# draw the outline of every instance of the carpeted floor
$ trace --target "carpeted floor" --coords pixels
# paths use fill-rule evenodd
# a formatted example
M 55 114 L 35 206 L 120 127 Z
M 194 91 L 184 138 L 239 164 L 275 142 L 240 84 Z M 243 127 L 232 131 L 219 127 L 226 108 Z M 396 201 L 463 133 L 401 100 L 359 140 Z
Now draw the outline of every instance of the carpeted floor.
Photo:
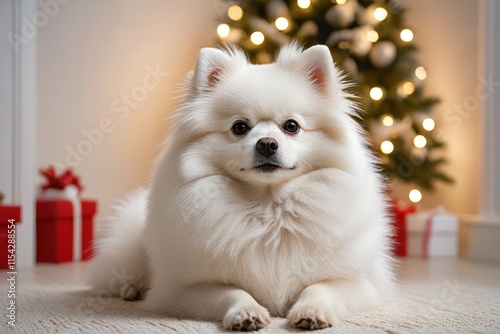
M 333 328 L 323 330 L 319 333 L 500 333 L 500 265 L 441 259 L 437 260 L 405 259 L 400 264 L 400 278 L 401 284 L 398 299 L 378 309 L 351 317 Z M 221 324 L 195 321 L 173 319 L 158 315 L 147 313 L 138 308 L 136 303 L 123 301 L 117 298 L 107 298 L 90 294 L 88 288 L 82 282 L 87 267 L 86 263 L 58 265 L 42 265 L 31 269 L 19 270 L 17 276 L 17 288 L 16 301 L 17 311 L 16 327 L 11 327 L 2 321 L 1 333 L 120 333 L 124 332 L 133 333 L 205 333 L 222 332 Z M 285 319 L 274 318 L 271 325 L 260 333 L 286 332 L 300 332 L 289 327 Z M 1 289 L 0 301 L 2 313 L 6 313 L 7 301 L 7 280 L 3 278 L 0 283 Z M 6 271 L 1 271 L 2 276 L 6 278 Z

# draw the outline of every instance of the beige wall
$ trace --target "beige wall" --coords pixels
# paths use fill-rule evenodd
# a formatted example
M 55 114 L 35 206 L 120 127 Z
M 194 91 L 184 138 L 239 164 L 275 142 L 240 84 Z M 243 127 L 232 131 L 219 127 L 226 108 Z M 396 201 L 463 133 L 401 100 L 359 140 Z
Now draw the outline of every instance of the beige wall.
M 74 0 L 61 7 L 38 32 L 38 166 L 45 166 L 51 163 L 74 164 L 76 172 L 81 175 L 86 189 L 84 196 L 99 199 L 102 215 L 107 215 L 113 199 L 119 198 L 139 185 L 147 186 L 152 161 L 157 153 L 166 125 L 164 120 L 172 109 L 177 84 L 181 81 L 185 73 L 194 66 L 198 50 L 212 41 L 215 35 L 217 2 L 194 0 L 150 0 L 146 1 L 120 0 Z M 85 153 L 80 162 L 74 155 L 68 159 L 68 149 Z M 83 130 L 93 135 L 93 144 L 85 137 Z M 149 73 L 158 70 L 163 73 L 156 78 Z
M 73 0 L 61 8 L 38 33 L 38 166 L 56 162 L 66 164 L 67 150 L 83 150 L 86 154 L 76 168 L 86 186 L 85 196 L 99 199 L 104 216 L 113 200 L 140 185 L 146 186 L 152 160 L 155 156 L 166 126 L 162 120 L 172 111 L 176 87 L 187 70 L 193 67 L 198 49 L 213 40 L 219 1 L 188 0 L 180 1 L 171 0 L 125 1 Z M 432 207 L 439 202 L 454 213 L 477 213 L 479 208 L 480 162 L 481 148 L 480 107 L 476 107 L 464 117 L 453 107 L 467 103 L 479 84 L 479 35 L 478 0 L 406 0 L 408 24 L 415 34 L 415 40 L 420 48 L 419 58 L 428 71 L 427 91 L 441 98 L 443 102 L 436 108 L 438 124 L 448 139 L 446 155 L 450 162 L 445 170 L 457 180 L 454 186 L 440 185 L 434 195 L 424 194 L 423 206 Z M 167 74 L 156 87 L 148 72 L 157 67 Z M 94 133 L 95 144 L 87 145 L 84 130 Z M 396 189 L 396 195 L 406 198 L 409 187 L 401 186 Z M 138 104 L 135 108 L 128 107 L 120 100 L 131 94 L 131 105 Z M 101 141 L 96 131 L 100 126 L 105 132 Z
M 440 185 L 435 193 L 431 195 L 425 193 L 420 207 L 433 207 L 437 204 L 443 204 L 450 212 L 476 214 L 480 208 L 479 202 L 481 177 L 482 131 L 481 133 L 482 101 L 475 96 L 479 86 L 482 94 L 484 88 L 479 80 L 482 54 L 480 42 L 480 25 L 479 8 L 481 1 L 469 0 L 405 0 L 403 2 L 407 9 L 407 21 L 414 34 L 416 43 L 420 49 L 418 56 L 427 70 L 428 75 L 426 88 L 428 93 L 438 96 L 442 101 L 435 109 L 437 113 L 437 127 L 441 128 L 447 141 L 446 158 L 450 161 L 444 170 L 455 179 L 455 185 Z M 395 193 L 407 200 L 408 186 L 401 186 Z

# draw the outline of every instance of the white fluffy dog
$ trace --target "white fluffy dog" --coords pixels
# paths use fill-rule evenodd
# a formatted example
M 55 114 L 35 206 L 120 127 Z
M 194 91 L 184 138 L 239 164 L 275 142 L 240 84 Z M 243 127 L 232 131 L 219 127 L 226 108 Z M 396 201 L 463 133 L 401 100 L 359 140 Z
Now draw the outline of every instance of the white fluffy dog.
M 181 106 L 177 111 L 168 148 L 159 158 L 149 192 L 139 191 L 122 204 L 109 229 L 109 235 L 99 243 L 91 274 L 91 283 L 96 290 L 107 287 L 115 272 L 126 272 L 130 279 L 120 281 L 121 296 L 129 301 L 144 297 L 143 308 L 171 316 L 221 321 L 226 330 L 258 330 L 270 322 L 270 316 L 286 316 L 292 326 L 310 329 L 330 327 L 345 317 L 378 304 L 391 294 L 394 283 L 389 237 L 390 233 L 382 182 L 356 120 L 356 109 L 326 46 L 315 46 L 303 51 L 293 44 L 283 47 L 274 64 L 252 66 L 241 51 L 234 48 L 224 50 L 205 48 L 200 51 L 195 71 L 186 79 Z

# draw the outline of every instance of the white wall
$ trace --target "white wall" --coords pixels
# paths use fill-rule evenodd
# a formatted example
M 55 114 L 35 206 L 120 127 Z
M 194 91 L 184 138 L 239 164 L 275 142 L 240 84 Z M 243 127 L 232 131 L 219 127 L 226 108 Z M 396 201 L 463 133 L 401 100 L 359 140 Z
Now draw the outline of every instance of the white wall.
M 5 196 L 5 203 L 12 203 L 13 197 L 13 163 L 12 159 L 13 155 L 13 126 L 14 118 L 12 77 L 13 79 L 13 52 L 8 38 L 1 38 L 0 41 L 0 137 L 0 155 L 1 159 L 0 168 L 0 190 Z M 12 31 L 13 23 L 13 5 L 12 1 L 0 1 L 0 36 L 5 36 Z
M 498 130 L 500 126 L 500 91 L 498 90 L 500 79 L 500 37 L 497 32 L 500 28 L 500 24 L 497 19 L 500 14 L 500 3 L 496 0 L 483 0 L 481 4 L 481 10 L 483 14 L 482 27 L 484 31 L 481 43 L 484 54 L 484 60 L 483 73 L 491 77 L 493 92 L 487 99 L 485 105 L 485 116 L 483 120 L 483 134 L 484 142 L 483 157 L 481 207 L 480 215 L 471 217 L 464 217 L 466 222 L 463 234 L 469 237 L 464 245 L 464 253 L 468 258 L 500 262 L 500 151 L 498 147 L 500 140 L 500 134 Z
M 421 207 L 433 207 L 440 202 L 450 211 L 458 213 L 478 214 L 480 207 L 481 164 L 482 154 L 482 122 L 484 100 L 476 98 L 476 90 L 482 86 L 480 79 L 482 55 L 483 51 L 480 44 L 480 24 L 479 1 L 463 0 L 404 0 L 403 4 L 407 7 L 407 21 L 414 34 L 414 39 L 420 50 L 418 57 L 427 70 L 426 91 L 438 97 L 443 101 L 434 109 L 437 113 L 437 127 L 441 128 L 446 139 L 447 148 L 445 153 L 449 163 L 444 170 L 455 179 L 455 185 L 439 185 L 436 192 L 432 195 L 425 193 Z M 399 197 L 407 199 L 409 186 L 401 186 L 396 193 Z M 461 105 L 463 112 L 459 111 Z
M 6 194 L 5 203 L 21 205 L 21 219 L 20 224 L 16 224 L 16 267 L 31 267 L 35 261 L 35 205 L 36 153 L 35 149 L 36 137 L 36 38 L 36 29 L 27 29 L 26 25 L 31 24 L 30 20 L 36 12 L 36 0 L 25 0 L 21 1 L 5 0 L 0 3 L 0 36 L 2 36 L 0 43 L 0 190 Z
M 39 91 L 38 108 L 38 167 L 54 163 L 76 165 L 75 171 L 81 175 L 85 188 L 84 197 L 99 199 L 101 217 L 109 214 L 112 202 L 138 186 L 147 186 L 152 161 L 156 155 L 167 124 L 164 120 L 172 110 L 177 88 L 186 72 L 194 66 L 199 49 L 214 41 L 218 1 L 188 0 L 150 0 L 146 1 L 122 0 L 75 0 L 60 6 L 58 13 L 38 32 L 38 87 Z M 73 156 L 68 156 L 68 150 L 80 151 L 81 162 Z M 89 145 L 85 130 L 94 135 L 94 144 Z M 149 72 L 158 70 L 163 73 L 155 80 Z
M 483 24 L 484 32 L 484 37 L 481 41 L 482 47 L 485 50 L 483 72 L 486 75 L 491 75 L 492 84 L 495 90 L 487 100 L 485 106 L 486 115 L 483 119 L 484 157 L 482 192 L 481 209 L 481 215 L 490 217 L 500 225 L 500 151 L 499 147 L 500 141 L 500 83 L 500 51 L 500 36 L 498 32 L 500 29 L 500 22 L 497 20 L 500 15 L 500 3 L 495 0 L 485 0 L 481 9 L 484 16 Z

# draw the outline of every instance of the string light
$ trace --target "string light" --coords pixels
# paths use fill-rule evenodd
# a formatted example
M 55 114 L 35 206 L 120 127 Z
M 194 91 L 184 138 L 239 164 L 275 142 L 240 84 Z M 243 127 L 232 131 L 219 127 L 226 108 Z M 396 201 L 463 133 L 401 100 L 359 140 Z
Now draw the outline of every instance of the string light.
M 367 32 L 367 37 L 368 41 L 372 42 L 373 43 L 377 42 L 377 41 L 379 38 L 379 36 L 377 32 L 373 30 L 371 30 Z
M 250 37 L 251 42 L 256 45 L 260 45 L 264 42 L 265 38 L 262 32 L 258 31 L 256 31 L 252 33 Z
M 243 16 L 243 11 L 241 7 L 237 5 L 231 5 L 233 6 L 229 7 L 227 13 L 229 18 L 235 21 L 240 21 Z
M 336 0 L 336 2 L 338 5 L 342 5 L 346 3 L 346 0 Z
M 230 33 L 230 29 L 229 25 L 225 24 L 220 24 L 217 28 L 217 32 L 218 36 L 222 39 L 224 39 L 228 37 Z
M 278 17 L 275 21 L 275 25 L 278 30 L 282 31 L 287 29 L 289 25 L 289 24 L 288 20 L 284 17 Z
M 420 202 L 422 198 L 422 193 L 417 189 L 412 189 L 409 193 L 409 198 L 411 202 L 416 203 Z
M 425 137 L 421 135 L 416 135 L 414 139 L 414 143 L 415 147 L 420 148 L 424 148 L 426 146 L 427 142 L 426 138 Z
M 424 129 L 428 131 L 432 131 L 435 127 L 435 123 L 433 119 L 431 118 L 425 118 L 422 124 Z
M 382 21 L 386 18 L 388 14 L 386 10 L 384 8 L 380 7 L 377 7 L 374 12 L 374 16 L 377 21 Z
M 413 40 L 413 32 L 409 29 L 405 29 L 401 31 L 400 35 L 401 39 L 405 42 L 409 42 Z
M 310 7 L 311 3 L 311 1 L 309 0 L 297 0 L 297 4 L 299 8 L 304 9 L 306 9 Z
M 377 101 L 381 99 L 383 96 L 384 95 L 382 89 L 379 87 L 373 87 L 370 91 L 370 96 L 372 99 Z
M 394 123 L 394 118 L 390 115 L 387 114 L 382 116 L 382 121 L 383 125 L 389 127 L 393 125 Z
M 415 88 L 414 84 L 412 82 L 408 81 L 401 83 L 398 87 L 397 91 L 398 95 L 404 98 L 413 93 Z
M 382 142 L 380 147 L 381 151 L 385 154 L 389 154 L 394 151 L 394 146 L 392 142 L 387 140 Z
M 409 81 L 408 81 L 403 84 L 403 90 L 405 94 L 409 95 L 413 93 L 415 88 L 413 83 Z
M 425 70 L 423 66 L 420 66 L 416 68 L 415 73 L 416 77 L 421 80 L 425 80 L 427 76 L 426 70 Z

